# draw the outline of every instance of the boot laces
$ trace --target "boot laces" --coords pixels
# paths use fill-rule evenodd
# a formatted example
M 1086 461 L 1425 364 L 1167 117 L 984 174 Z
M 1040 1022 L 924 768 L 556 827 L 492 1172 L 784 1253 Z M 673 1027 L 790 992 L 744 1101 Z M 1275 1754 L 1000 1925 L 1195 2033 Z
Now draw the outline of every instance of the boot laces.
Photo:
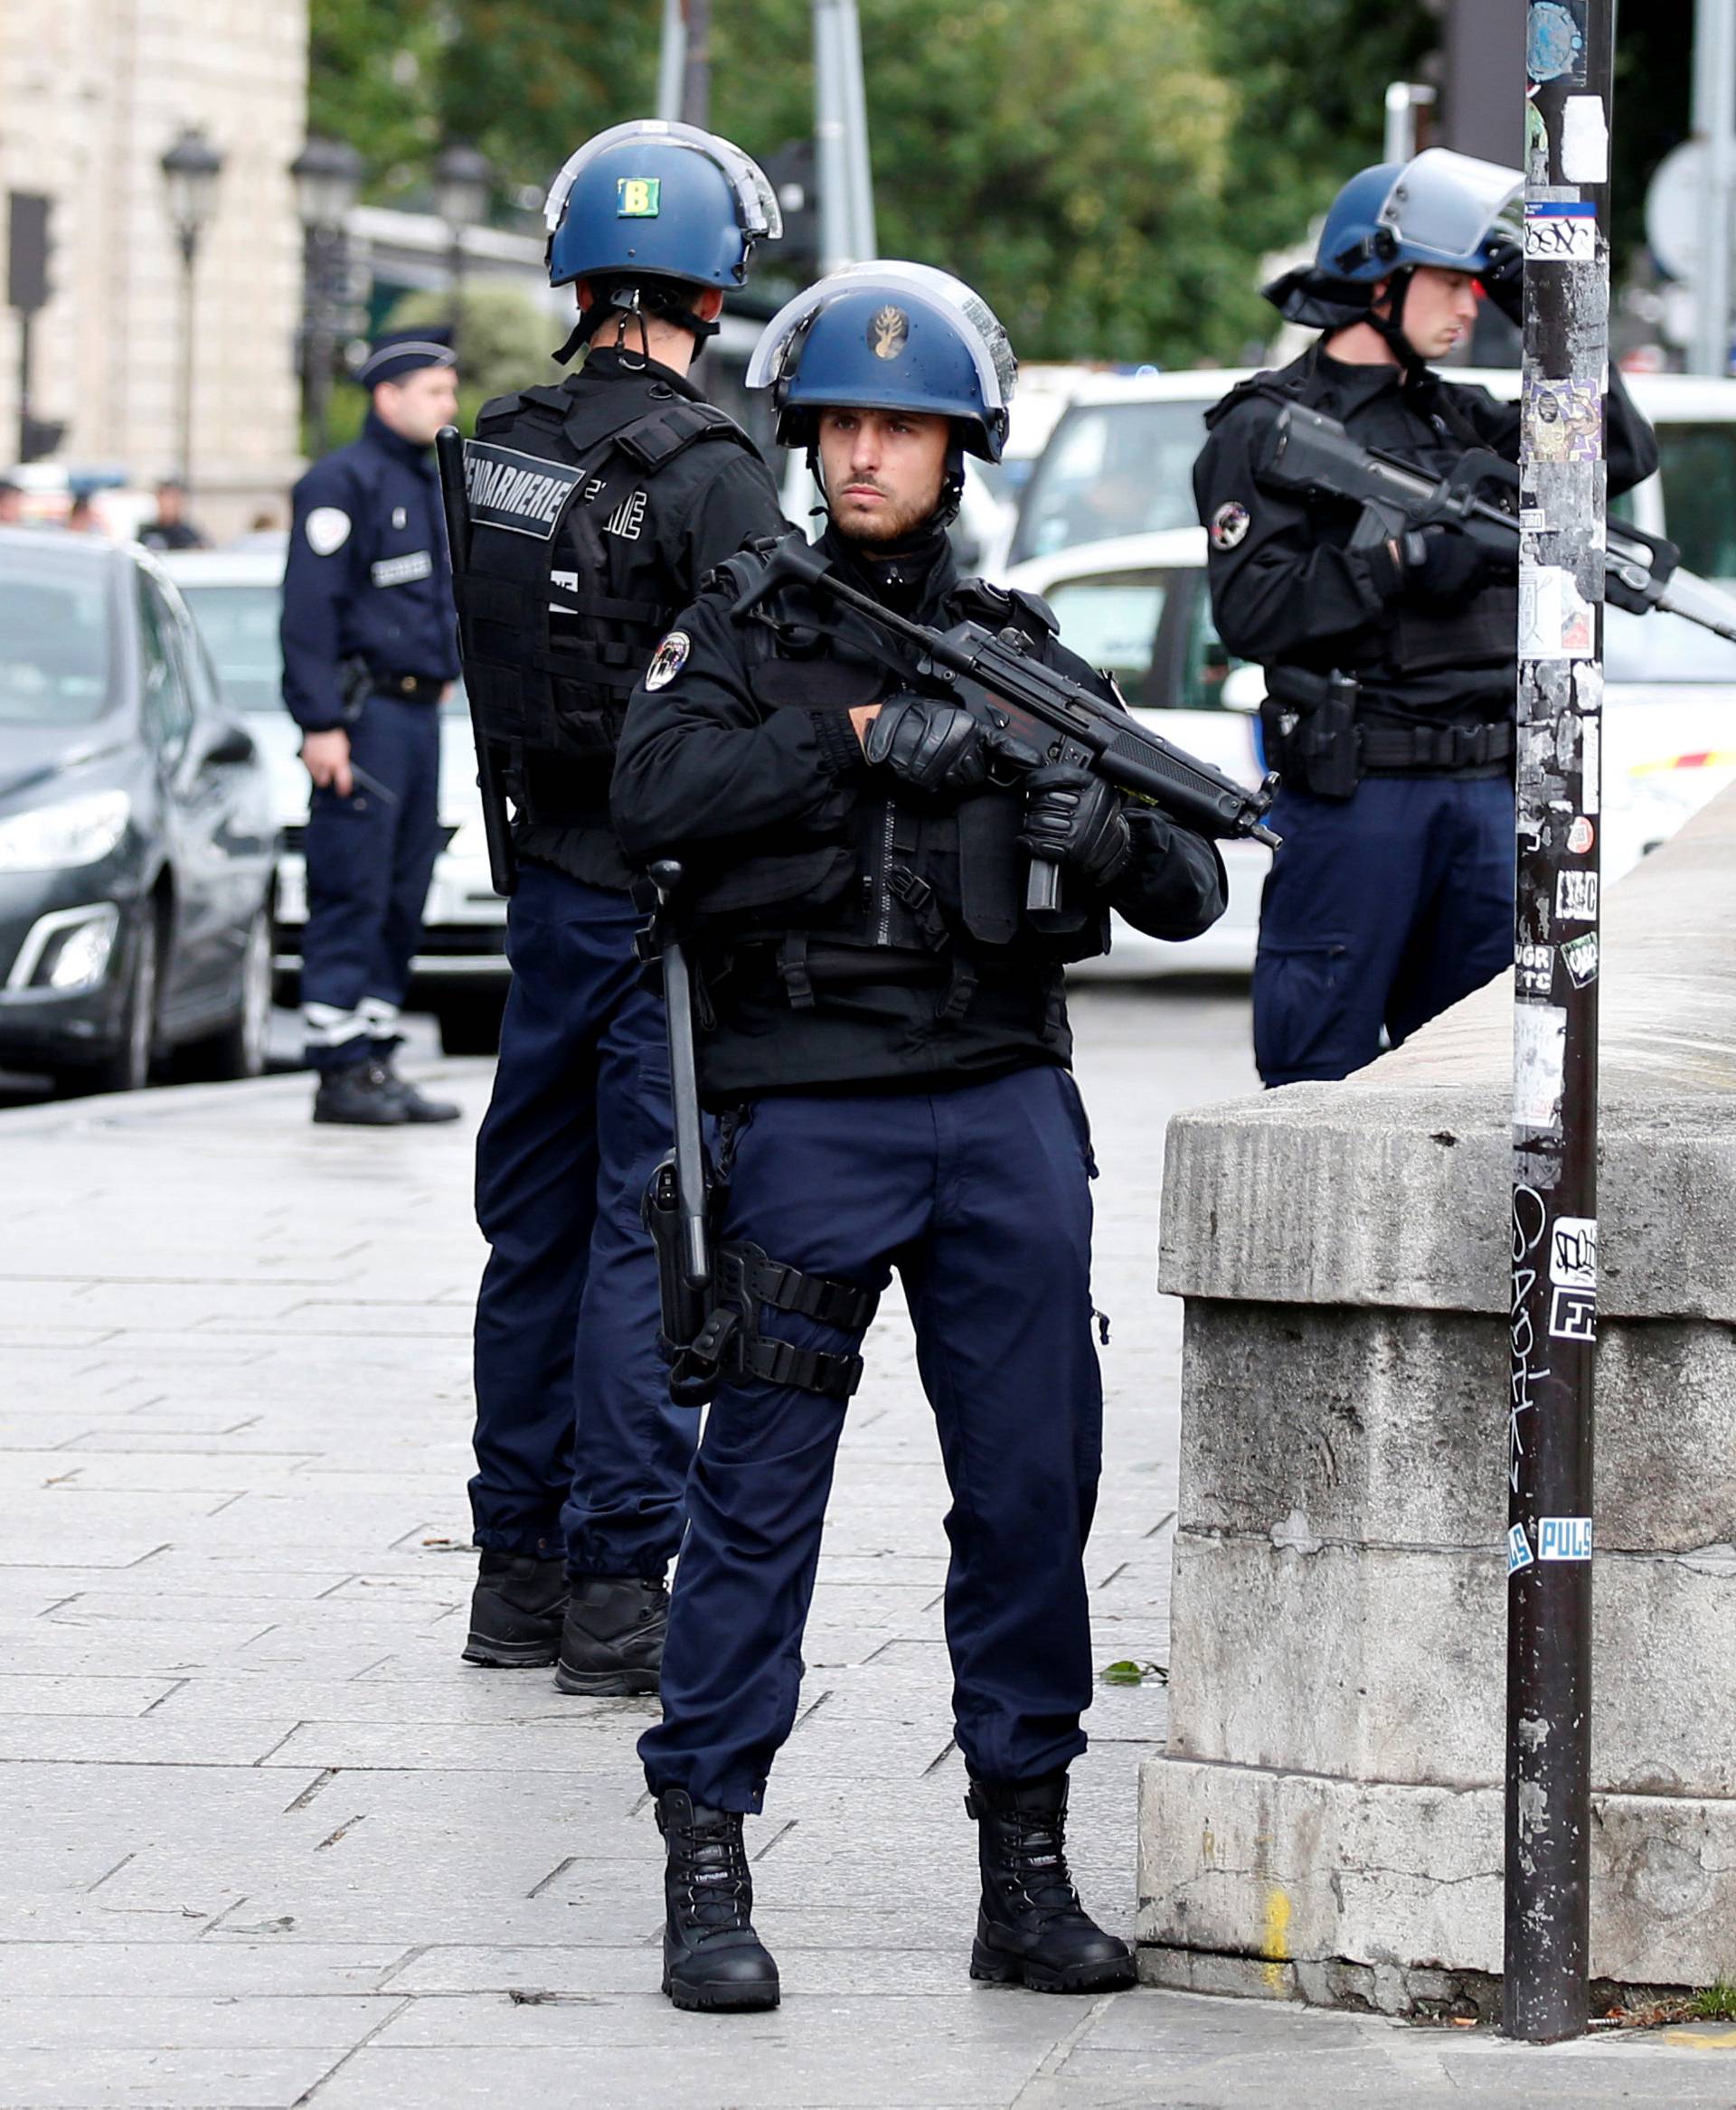
M 1083 1914 L 1072 1879 L 1064 1849 L 1064 1823 L 1061 1814 L 1013 1810 L 1004 1815 L 1008 1859 L 1015 1874 L 1007 1888 L 1021 1890 L 1029 1906 L 1048 1917 Z
M 751 1904 L 751 1879 L 739 1827 L 726 1823 L 684 1826 L 680 1836 L 685 1879 L 681 1887 L 689 1921 L 704 1933 L 737 1930 L 749 1926 Z

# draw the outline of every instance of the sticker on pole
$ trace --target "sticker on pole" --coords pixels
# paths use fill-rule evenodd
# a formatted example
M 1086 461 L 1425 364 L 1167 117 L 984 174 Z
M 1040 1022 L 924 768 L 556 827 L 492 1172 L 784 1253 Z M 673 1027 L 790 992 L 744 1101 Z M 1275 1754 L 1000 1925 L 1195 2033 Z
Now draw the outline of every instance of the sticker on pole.
M 1563 567 L 1523 563 L 1519 566 L 1518 656 L 1521 660 L 1547 661 L 1589 657 L 1593 652 L 1596 634 L 1595 609 L 1580 592 L 1573 573 Z
M 1533 201 L 1526 203 L 1524 224 L 1524 260 L 1532 264 L 1596 262 L 1598 253 L 1598 230 L 1595 205 L 1584 201 Z
M 1552 1339 L 1590 1345 L 1596 1342 L 1596 1295 L 1594 1291 L 1563 1287 L 1552 1290 L 1549 1330 Z
M 1599 873 L 1574 870 L 1558 871 L 1554 917 L 1558 922 L 1590 922 L 1596 920 L 1599 910 Z
M 1592 1559 L 1593 1525 L 1590 1517 L 1545 1517 L 1538 1520 L 1537 1559 L 1543 1562 L 1586 1562 Z
M 1551 1130 L 1559 1123 L 1564 1075 L 1566 1011 L 1557 1006 L 1524 1003 L 1515 1008 L 1514 1028 L 1514 1126 L 1531 1130 Z
M 1509 1577 L 1532 1565 L 1534 1558 L 1523 1523 L 1515 1523 L 1510 1529 L 1508 1535 L 1508 1557 L 1507 1570 Z
M 1594 1290 L 1597 1285 L 1598 1220 L 1561 1217 L 1555 1221 L 1551 1236 L 1550 1257 L 1550 1280 L 1555 1285 Z
M 1560 947 L 1561 956 L 1576 988 L 1584 988 L 1598 978 L 1599 961 L 1599 937 L 1593 930 L 1564 942 Z
M 1536 379 L 1524 381 L 1522 406 L 1522 458 L 1534 462 L 1596 462 L 1602 454 L 1601 396 L 1595 381 Z
M 1527 76 L 1539 84 L 1562 79 L 1577 83 L 1586 79 L 1586 11 L 1584 0 L 1533 0 L 1528 10 L 1526 48 Z

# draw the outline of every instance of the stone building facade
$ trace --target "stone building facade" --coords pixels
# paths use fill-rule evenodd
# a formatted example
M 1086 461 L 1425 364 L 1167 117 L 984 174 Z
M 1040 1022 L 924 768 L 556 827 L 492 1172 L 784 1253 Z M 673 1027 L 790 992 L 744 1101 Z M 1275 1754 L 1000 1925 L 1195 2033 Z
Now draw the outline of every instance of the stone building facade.
M 73 467 L 117 466 L 142 485 L 176 468 L 184 325 L 181 259 L 167 212 L 160 158 L 184 126 L 197 126 L 224 157 L 214 217 L 201 243 L 194 289 L 191 465 L 197 516 L 219 536 L 246 526 L 260 512 L 285 513 L 285 494 L 299 466 L 296 334 L 301 302 L 301 237 L 289 168 L 306 134 L 308 0 L 0 0 L 0 245 L 5 241 L 5 193 L 45 193 L 52 200 L 52 301 L 35 323 L 32 410 L 67 427 L 56 456 Z M 18 433 L 18 323 L 9 309 L 0 316 L 0 465 L 14 458 Z

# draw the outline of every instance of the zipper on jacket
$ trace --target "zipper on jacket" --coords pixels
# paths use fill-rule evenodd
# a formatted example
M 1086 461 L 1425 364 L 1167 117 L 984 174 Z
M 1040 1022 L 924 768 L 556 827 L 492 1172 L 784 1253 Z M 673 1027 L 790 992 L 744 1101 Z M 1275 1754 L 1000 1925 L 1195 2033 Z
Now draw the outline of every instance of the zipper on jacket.
M 875 877 L 878 921 L 876 942 L 880 947 L 891 947 L 892 940 L 892 898 L 888 882 L 891 866 L 895 853 L 896 813 L 893 802 L 888 798 L 884 805 L 882 827 Z

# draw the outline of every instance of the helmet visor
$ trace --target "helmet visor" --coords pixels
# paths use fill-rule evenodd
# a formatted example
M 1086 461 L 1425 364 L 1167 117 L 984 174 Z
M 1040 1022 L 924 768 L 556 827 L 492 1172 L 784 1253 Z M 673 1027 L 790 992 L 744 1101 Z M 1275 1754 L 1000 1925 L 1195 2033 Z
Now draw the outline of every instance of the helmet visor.
M 551 236 L 560 228 L 568 196 L 578 175 L 599 153 L 630 141 L 657 141 L 703 153 L 722 170 L 734 193 L 739 226 L 750 241 L 780 239 L 783 230 L 780 208 L 771 185 L 758 164 L 731 143 L 700 128 L 673 121 L 645 119 L 617 125 L 594 137 L 571 155 L 554 179 L 545 202 L 544 221 Z
M 769 387 L 778 379 L 787 350 L 801 334 L 815 315 L 841 293 L 863 288 L 918 294 L 958 317 L 981 384 L 984 405 L 988 411 L 1005 410 L 1014 391 L 1017 365 L 1006 332 L 986 303 L 966 283 L 935 268 L 904 260 L 874 260 L 843 267 L 795 297 L 769 323 L 751 355 L 745 383 L 750 390 Z
M 1429 148 L 1414 157 L 1398 174 L 1379 215 L 1382 223 L 1392 229 L 1409 261 L 1475 270 L 1485 261 L 1486 246 L 1493 234 L 1516 232 L 1515 208 L 1524 193 L 1522 172 L 1442 148 Z

